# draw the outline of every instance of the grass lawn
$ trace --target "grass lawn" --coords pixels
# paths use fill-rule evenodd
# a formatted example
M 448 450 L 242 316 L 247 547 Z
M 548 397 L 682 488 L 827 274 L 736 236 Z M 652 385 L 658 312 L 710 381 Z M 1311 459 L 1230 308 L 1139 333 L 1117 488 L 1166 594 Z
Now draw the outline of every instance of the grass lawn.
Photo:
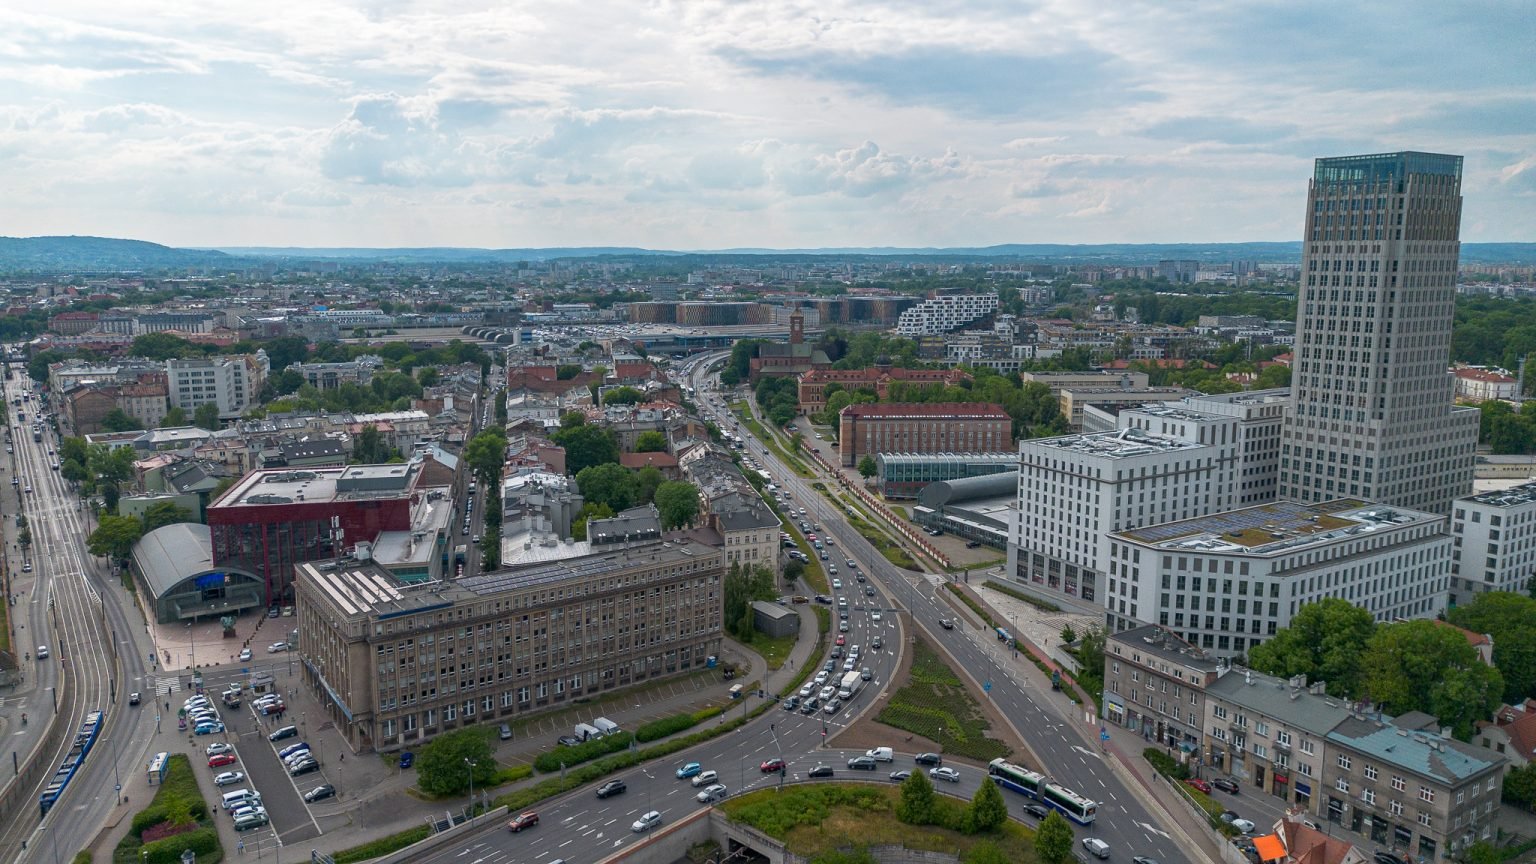
M 169 759 L 165 776 L 149 805 L 133 816 L 130 829 L 112 852 L 113 864 L 135 864 L 178 861 L 183 850 L 191 849 L 200 864 L 219 861 L 224 855 L 214 823 L 189 759 L 185 754 L 172 754 Z
M 806 858 L 857 845 L 872 846 L 899 845 L 908 849 L 957 854 L 962 860 L 973 847 L 983 842 L 997 845 L 1007 861 L 1031 864 L 1038 861 L 1033 845 L 1033 831 L 1018 822 L 1009 821 L 996 831 L 971 836 L 936 826 L 913 826 L 898 821 L 894 816 L 900 788 L 896 785 L 818 783 L 788 785 L 780 792 L 770 788 L 749 793 L 718 805 L 732 821 L 747 824 L 785 843 L 791 853 Z M 962 810 L 966 803 L 940 794 L 936 798 L 937 806 Z
M 922 570 L 920 566 L 905 549 L 891 539 L 879 528 L 864 518 L 862 509 L 849 496 L 841 495 L 842 499 L 851 512 L 845 519 L 854 528 L 891 563 L 898 567 L 911 570 Z
M 814 475 L 799 457 L 790 453 L 780 441 L 779 437 L 763 426 L 753 415 L 746 401 L 738 401 L 731 404 L 731 409 L 750 433 L 776 454 L 781 460 L 802 477 L 811 479 Z
M 919 638 L 914 643 L 909 682 L 895 693 L 875 720 L 923 736 L 942 744 L 945 753 L 969 757 L 984 762 L 1007 755 L 1011 750 L 1000 741 L 984 736 L 990 725 L 981 707 L 966 690 L 960 679 L 933 648 Z
M 782 667 L 796 643 L 797 637 L 793 635 L 777 638 L 770 637 L 761 633 L 754 633 L 753 640 L 747 646 L 764 657 L 770 670 L 776 670 Z

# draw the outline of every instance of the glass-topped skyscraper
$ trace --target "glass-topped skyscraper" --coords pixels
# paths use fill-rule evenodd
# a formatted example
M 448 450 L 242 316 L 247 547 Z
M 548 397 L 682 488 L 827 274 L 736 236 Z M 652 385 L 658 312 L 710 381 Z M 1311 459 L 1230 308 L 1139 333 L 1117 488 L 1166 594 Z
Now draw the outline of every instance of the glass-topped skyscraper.
M 1308 195 L 1292 380 L 1293 397 L 1281 430 L 1280 496 L 1305 503 L 1351 497 L 1448 515 L 1452 500 L 1471 491 L 1479 411 L 1453 405 L 1454 382 L 1448 370 L 1459 248 L 1461 157 L 1417 152 L 1317 159 Z

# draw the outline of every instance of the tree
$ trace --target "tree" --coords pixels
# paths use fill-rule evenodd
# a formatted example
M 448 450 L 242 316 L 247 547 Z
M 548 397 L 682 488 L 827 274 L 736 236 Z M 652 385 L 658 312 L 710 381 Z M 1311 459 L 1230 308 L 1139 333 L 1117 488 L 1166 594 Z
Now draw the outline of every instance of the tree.
M 1000 791 L 995 783 L 983 780 L 973 797 L 966 813 L 965 822 L 972 833 L 979 833 L 991 831 L 999 827 L 1007 821 L 1008 815 L 1007 806 Z
M 610 429 L 584 424 L 553 433 L 552 440 L 566 450 L 567 473 L 574 476 L 587 467 L 620 461 L 617 438 Z
M 1273 638 L 1250 649 L 1248 660 L 1253 669 L 1284 678 L 1305 674 L 1310 681 L 1325 681 L 1330 693 L 1343 697 L 1354 697 L 1360 693 L 1361 659 L 1366 646 L 1376 629 L 1371 613 L 1342 598 L 1326 598 L 1303 606 L 1292 619 L 1290 626 L 1279 630 Z
M 659 431 L 649 430 L 639 434 L 635 441 L 634 452 L 665 452 L 667 448 L 667 440 L 665 435 Z
M 1450 623 L 1471 631 L 1489 635 L 1493 641 L 1493 663 L 1504 679 L 1503 701 L 1518 705 L 1528 697 L 1536 695 L 1536 599 L 1524 594 L 1495 591 L 1476 594 L 1467 605 L 1456 607 L 1448 612 L 1447 619 Z
M 568 380 L 573 379 L 583 372 L 581 365 L 577 364 L 561 364 L 556 367 L 557 380 Z
M 1441 725 L 1450 728 L 1457 739 L 1470 740 L 1474 722 L 1485 718 L 1500 704 L 1504 683 L 1497 670 L 1484 664 L 1460 631 L 1431 620 L 1411 620 L 1379 626 L 1367 644 L 1361 662 L 1363 673 L 1363 694 L 1381 705 L 1385 711 L 1395 715 L 1417 710 L 1435 716 Z
M 489 571 L 499 568 L 501 548 L 501 524 L 488 525 L 484 534 L 481 539 L 481 571 Z M 490 500 L 495 501 L 495 496 L 490 496 Z
M 464 458 L 474 477 L 489 490 L 497 488 L 505 458 L 507 443 L 504 431 L 493 426 L 478 433 L 464 449 Z
M 896 816 L 899 821 L 913 825 L 930 825 L 935 819 L 935 791 L 930 780 L 924 771 L 917 770 L 901 783 L 899 800 L 896 809 Z
M 614 513 L 624 510 L 637 504 L 637 477 L 617 463 L 599 464 L 582 469 L 575 477 L 584 501 L 606 504 Z
M 572 538 L 579 541 L 587 539 L 587 524 L 590 519 L 602 519 L 611 518 L 615 515 L 614 511 L 605 504 L 590 501 L 585 503 L 574 519 L 572 525 Z
M 388 446 L 376 426 L 370 423 L 363 426 L 353 444 L 353 455 L 352 460 L 354 464 L 381 464 L 388 461 L 394 452 L 394 448 Z
M 207 402 L 197 406 L 192 415 L 192 424 L 198 428 L 210 431 L 216 431 L 222 428 L 222 422 L 218 405 L 214 402 Z
M 1035 850 L 1037 855 L 1044 864 L 1066 864 L 1071 858 L 1074 834 L 1070 824 L 1059 812 L 1052 810 L 1037 826 L 1035 838 Z
M 197 522 L 197 517 L 193 512 L 170 501 L 165 501 L 153 505 L 146 509 L 140 519 L 142 534 L 146 535 L 152 531 L 170 524 Z
M 103 515 L 100 520 L 98 526 L 87 538 L 87 547 L 92 555 L 103 556 L 115 560 L 122 560 L 128 557 L 134 545 L 142 536 L 142 522 L 137 518 L 112 515 Z
M 186 412 L 179 406 L 172 406 L 161 419 L 159 428 L 164 429 L 174 428 L 186 426 L 188 422 Z
M 656 489 L 666 480 L 660 469 L 652 465 L 648 465 L 633 474 L 636 485 L 635 504 L 646 504 L 653 503 Z
M 866 480 L 874 477 L 878 472 L 878 467 L 874 458 L 867 454 L 861 457 L 857 465 L 858 473 Z
M 1524 765 L 1510 769 L 1504 776 L 1502 794 L 1504 803 L 1519 807 L 1529 812 L 1536 810 L 1536 762 L 1529 762 Z
M 129 350 L 130 355 L 157 361 L 202 356 L 208 353 L 203 346 L 166 333 L 157 332 L 143 334 L 135 337 Z
M 439 735 L 422 747 L 416 759 L 418 784 L 422 791 L 434 796 L 448 796 L 461 794 L 467 791 L 472 774 L 477 787 L 486 788 L 495 777 L 497 765 L 483 730 L 470 728 Z
M 1479 840 L 1468 847 L 1464 850 L 1459 860 L 1463 864 L 1501 864 L 1505 859 L 1499 848 L 1485 840 Z
M 740 640 L 750 642 L 755 632 L 751 603 L 756 600 L 768 600 L 776 595 L 774 574 L 766 565 L 743 566 L 740 562 L 732 562 L 725 581 L 723 618 L 726 629 Z
M 783 578 L 786 584 L 792 584 L 804 576 L 805 568 L 804 564 L 797 559 L 789 559 L 784 566 L 782 572 Z
M 656 488 L 654 502 L 660 514 L 663 529 L 671 529 L 691 525 L 700 513 L 700 498 L 698 490 L 694 485 L 685 481 L 666 481 Z
M 120 408 L 115 407 L 104 415 L 101 421 L 102 428 L 108 432 L 121 432 L 143 430 L 145 425 L 140 421 L 128 415 Z
M 608 390 L 602 394 L 602 404 L 607 405 L 635 404 L 645 400 L 645 393 L 635 388 L 627 386 L 620 386 Z

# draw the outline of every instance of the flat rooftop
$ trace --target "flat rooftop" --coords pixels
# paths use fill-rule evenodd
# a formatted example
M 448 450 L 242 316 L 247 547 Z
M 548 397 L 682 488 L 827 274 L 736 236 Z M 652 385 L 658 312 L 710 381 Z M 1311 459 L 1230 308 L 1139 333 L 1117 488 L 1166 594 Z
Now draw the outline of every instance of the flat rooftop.
M 1505 489 L 1477 494 L 1461 500 L 1467 500 L 1480 505 L 1493 507 L 1508 508 L 1536 502 L 1536 482 L 1524 482 L 1518 485 Z
M 246 506 L 355 500 L 377 500 L 399 498 L 410 493 L 413 468 L 411 462 L 379 465 L 359 465 L 340 468 L 274 469 L 254 471 L 244 477 L 213 505 L 220 508 Z
M 1134 412 L 1146 414 L 1162 418 L 1180 420 L 1191 422 L 1230 422 L 1230 418 L 1223 415 L 1219 415 L 1203 412 L 1174 403 L 1153 402 L 1138 406 L 1121 408 L 1121 413 L 1128 412 Z
M 641 564 L 654 565 L 700 560 L 718 563 L 718 550 L 689 540 L 679 534 L 664 540 L 634 545 L 624 548 L 601 548 L 593 554 L 543 562 L 527 567 L 501 571 L 457 580 L 456 585 L 477 595 L 486 596 L 600 574 L 607 571 L 624 569 Z
M 1158 549 L 1196 552 L 1237 553 L 1266 556 L 1288 553 L 1386 529 L 1437 521 L 1443 518 L 1434 514 L 1351 499 L 1310 504 L 1283 501 L 1119 532 L 1115 536 L 1150 545 Z
M 1159 453 L 1173 453 L 1201 448 L 1206 445 L 1184 439 L 1159 435 L 1136 429 L 1128 429 L 1029 440 L 1023 443 L 1031 447 L 1047 447 L 1057 450 L 1109 459 L 1124 459 Z

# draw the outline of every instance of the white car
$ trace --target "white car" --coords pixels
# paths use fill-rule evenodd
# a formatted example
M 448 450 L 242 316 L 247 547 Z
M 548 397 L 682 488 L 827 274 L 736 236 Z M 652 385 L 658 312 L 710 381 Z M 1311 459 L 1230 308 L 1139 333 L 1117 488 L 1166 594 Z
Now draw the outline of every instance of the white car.
M 830 672 L 822 671 L 817 673 L 814 679 L 813 679 L 816 685 L 822 685 L 826 683 L 830 676 Z
M 253 657 L 252 649 L 246 648 L 240 651 L 238 656 L 240 661 L 251 661 Z
M 727 793 L 727 787 L 722 784 L 716 783 L 709 786 L 696 795 L 696 800 L 702 803 L 709 803 L 726 797 Z
M 230 785 L 241 782 L 246 778 L 242 771 L 230 771 L 221 773 L 215 776 L 213 781 L 215 785 L 220 787 Z
M 662 823 L 662 815 L 657 811 L 653 810 L 644 814 L 632 824 L 632 830 L 637 833 L 642 833 L 648 831 Z
M 1233 820 L 1230 824 L 1236 829 L 1245 835 L 1253 833 L 1256 829 L 1256 824 L 1250 820 L 1238 818 Z
M 953 768 L 946 766 L 931 768 L 928 772 L 931 778 L 943 780 L 954 783 L 958 783 L 960 779 L 960 773 Z
M 205 751 L 205 756 L 213 756 L 225 753 L 233 752 L 233 746 L 227 743 L 219 742 L 208 745 Z
M 693 777 L 691 783 L 696 788 L 714 784 L 718 781 L 718 772 L 714 770 L 706 770 Z
M 267 651 L 269 653 L 279 653 L 289 651 L 289 646 L 287 642 L 279 641 L 268 646 Z
M 872 622 L 878 622 L 882 621 L 882 615 L 878 612 L 874 612 L 871 617 Z

